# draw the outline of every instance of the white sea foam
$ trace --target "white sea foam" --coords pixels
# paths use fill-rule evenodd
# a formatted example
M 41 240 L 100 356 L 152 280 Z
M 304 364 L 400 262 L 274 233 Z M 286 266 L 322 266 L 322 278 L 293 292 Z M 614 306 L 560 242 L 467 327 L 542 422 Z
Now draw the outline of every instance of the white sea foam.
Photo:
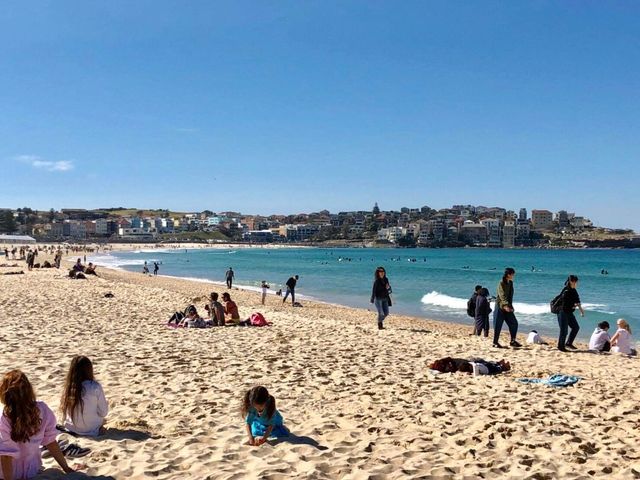
M 176 252 L 176 249 L 162 248 L 156 248 L 154 249 L 141 249 L 135 250 L 131 253 L 137 253 L 135 254 L 144 253 L 169 253 Z M 182 249 L 180 249 L 179 252 L 182 252 Z
M 118 269 L 124 266 L 140 265 L 141 266 L 145 264 L 145 259 L 126 259 L 112 255 L 106 254 L 104 255 L 98 255 L 89 257 L 88 260 L 99 266 Z M 158 260 L 152 259 L 146 259 L 147 262 L 152 264 L 153 262 Z
M 426 305 L 430 305 L 449 308 L 455 310 L 466 310 L 467 306 L 467 299 L 450 296 L 436 291 L 432 291 L 422 297 L 421 302 Z M 550 314 L 550 307 L 548 303 L 540 304 L 534 304 L 515 302 L 513 306 L 517 314 L 518 313 L 529 315 L 537 315 Z M 598 311 L 598 312 L 611 314 L 616 313 L 601 309 L 608 307 L 603 304 L 582 303 L 584 310 Z

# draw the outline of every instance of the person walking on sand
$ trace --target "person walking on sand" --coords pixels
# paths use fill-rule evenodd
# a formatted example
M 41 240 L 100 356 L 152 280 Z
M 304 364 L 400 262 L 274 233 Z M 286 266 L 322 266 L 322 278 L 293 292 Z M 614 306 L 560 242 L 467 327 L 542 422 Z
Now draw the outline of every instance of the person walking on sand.
M 584 317 L 584 311 L 582 307 L 579 295 L 576 288 L 578 283 L 578 277 L 574 275 L 570 275 L 567 279 L 564 287 L 561 293 L 562 304 L 560 312 L 557 314 L 559 327 L 558 350 L 566 352 L 568 348 L 573 350 L 578 349 L 573 344 L 579 330 L 579 325 L 575 317 L 574 310 L 578 308 L 582 317 Z M 567 333 L 570 327 L 570 331 L 567 339 Z
M 287 287 L 285 295 L 281 303 L 285 303 L 285 302 L 289 295 L 291 295 L 292 301 L 292 305 L 295 304 L 295 288 L 299 277 L 300 276 L 296 275 L 294 276 L 289 278 L 286 283 L 286 287 Z
M 492 311 L 491 306 L 490 308 L 489 292 L 487 288 L 482 287 L 478 292 L 476 298 L 476 305 L 474 310 L 475 320 L 475 333 L 478 337 L 483 333 L 485 338 L 488 337 L 489 331 L 489 315 Z
M 229 267 L 229 270 L 226 272 L 225 277 L 226 275 L 226 284 L 228 289 L 231 289 L 234 277 L 234 273 L 232 267 Z
M 523 346 L 517 340 L 518 323 L 514 313 L 513 301 L 514 293 L 513 281 L 516 272 L 512 267 L 506 268 L 503 276 L 497 287 L 497 291 L 496 308 L 494 314 L 494 328 L 493 347 L 498 348 L 502 348 L 499 342 L 499 339 L 503 323 L 507 323 L 510 335 L 510 347 L 519 347 Z
M 389 308 L 392 304 L 390 295 L 392 291 L 385 269 L 380 265 L 375 271 L 371 297 L 369 301 L 375 305 L 378 313 L 377 321 L 379 330 L 384 329 L 384 320 L 389 314 Z
M 477 298 L 480 292 L 483 287 L 480 285 L 475 285 L 474 292 L 467 302 L 467 315 L 474 319 L 474 327 L 472 335 L 478 334 L 475 322 L 476 320 L 476 308 Z
M 262 295 L 261 298 L 261 304 L 264 305 L 265 305 L 267 293 L 269 288 L 270 288 L 266 281 L 264 279 L 261 284 Z

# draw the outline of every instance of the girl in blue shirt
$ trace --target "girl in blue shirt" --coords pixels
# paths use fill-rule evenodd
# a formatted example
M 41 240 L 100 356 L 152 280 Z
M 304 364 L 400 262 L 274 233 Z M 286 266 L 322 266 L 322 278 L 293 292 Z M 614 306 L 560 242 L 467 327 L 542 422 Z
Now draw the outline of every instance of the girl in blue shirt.
M 285 426 L 281 414 L 277 411 L 275 399 L 264 386 L 256 386 L 246 392 L 243 399 L 241 413 L 245 419 L 249 445 L 258 446 L 266 442 L 268 438 L 276 438 L 288 436 L 289 432 Z

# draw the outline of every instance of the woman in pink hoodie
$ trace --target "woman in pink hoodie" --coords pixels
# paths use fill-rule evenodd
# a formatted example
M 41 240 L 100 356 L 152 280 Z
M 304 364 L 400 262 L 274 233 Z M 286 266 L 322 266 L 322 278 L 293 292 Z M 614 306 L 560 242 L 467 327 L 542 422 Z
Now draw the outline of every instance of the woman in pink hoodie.
M 42 469 L 41 451 L 40 447 L 45 446 L 64 471 L 68 473 L 74 471 L 67 463 L 56 440 L 57 431 L 55 415 L 44 402 L 36 401 L 35 393 L 26 375 L 19 370 L 12 370 L 4 375 L 0 384 L 0 402 L 4 405 L 0 422 L 0 479 L 7 480 L 21 480 L 33 478 Z

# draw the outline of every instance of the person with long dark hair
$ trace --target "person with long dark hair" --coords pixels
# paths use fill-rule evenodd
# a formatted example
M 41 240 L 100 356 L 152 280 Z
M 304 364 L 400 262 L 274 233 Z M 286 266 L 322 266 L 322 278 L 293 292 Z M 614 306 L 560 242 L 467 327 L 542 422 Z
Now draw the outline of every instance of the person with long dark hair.
M 514 292 L 513 281 L 516 272 L 513 268 L 509 267 L 505 269 L 502 279 L 499 283 L 497 289 L 497 293 L 496 306 L 494 314 L 494 328 L 493 347 L 502 348 L 499 342 L 499 339 L 503 323 L 507 323 L 510 335 L 510 347 L 519 347 L 523 346 L 517 340 L 518 323 L 514 313 L 513 300 Z
M 241 414 L 245 421 L 248 438 L 248 445 L 259 446 L 266 442 L 271 437 L 279 438 L 288 436 L 290 431 L 285 427 L 282 416 L 276 407 L 276 399 L 270 394 L 265 386 L 256 386 L 246 391 L 242 399 L 241 410 Z
M 375 271 L 371 297 L 370 302 L 375 304 L 378 314 L 378 329 L 384 329 L 384 325 L 383 323 L 385 319 L 389 314 L 389 306 L 391 306 L 391 300 L 390 296 L 392 290 L 384 268 L 380 265 Z
M 582 307 L 579 295 L 577 291 L 578 277 L 570 274 L 565 283 L 562 293 L 562 304 L 560 312 L 557 314 L 559 327 L 558 350 L 566 352 L 567 348 L 572 349 L 578 349 L 573 344 L 574 341 L 580 328 L 574 313 L 577 307 L 584 318 L 584 311 Z
M 2 415 L 0 419 L 0 478 L 5 480 L 28 479 L 36 476 L 42 468 L 42 457 L 41 446 L 45 446 L 63 470 L 67 473 L 80 469 L 79 465 L 73 468 L 68 465 L 56 439 L 57 433 L 55 415 L 44 402 L 37 401 L 33 388 L 26 375 L 19 370 L 12 370 L 5 374 L 0 383 L 0 401 L 3 405 Z
M 107 401 L 102 386 L 94 378 L 93 364 L 87 356 L 75 356 L 72 360 L 67 374 L 60 404 L 60 409 L 64 422 L 64 426 L 70 431 L 79 435 L 96 436 L 103 433 L 105 420 L 109 410 Z

